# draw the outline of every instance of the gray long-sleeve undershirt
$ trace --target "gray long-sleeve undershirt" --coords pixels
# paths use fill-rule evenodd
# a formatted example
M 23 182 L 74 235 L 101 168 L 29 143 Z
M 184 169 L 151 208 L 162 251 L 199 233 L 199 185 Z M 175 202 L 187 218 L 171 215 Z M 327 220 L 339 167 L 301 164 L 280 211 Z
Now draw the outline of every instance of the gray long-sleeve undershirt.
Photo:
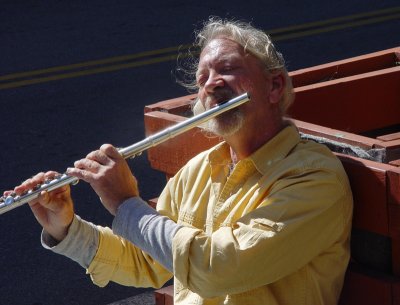
M 169 270 L 173 271 L 172 242 L 172 238 L 179 229 L 181 227 L 165 216 L 162 216 L 139 197 L 134 197 L 125 201 L 119 208 L 113 222 L 112 227 L 114 233 L 128 240 L 154 258 Z M 97 251 L 99 240 L 99 233 L 95 225 L 82 219 L 76 215 L 69 229 L 68 234 L 62 241 L 58 243 L 48 234 L 44 230 L 42 233 L 42 245 L 56 253 L 64 255 L 79 263 L 83 267 L 88 268 Z
M 162 216 L 139 197 L 134 197 L 125 201 L 119 208 L 113 222 L 112 227 L 114 233 L 128 240 L 148 254 L 160 263 L 170 271 L 173 271 L 172 238 L 181 227 L 167 217 Z

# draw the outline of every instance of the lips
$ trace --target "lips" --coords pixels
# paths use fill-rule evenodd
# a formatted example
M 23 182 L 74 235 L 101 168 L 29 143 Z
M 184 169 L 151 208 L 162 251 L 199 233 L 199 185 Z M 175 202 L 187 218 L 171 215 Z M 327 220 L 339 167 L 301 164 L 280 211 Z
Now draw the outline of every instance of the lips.
M 222 98 L 218 100 L 216 100 L 214 104 L 217 105 L 221 105 L 227 102 L 228 100 L 229 99 Z
M 216 105 L 221 105 L 227 102 L 235 96 L 234 94 L 231 94 L 227 95 L 221 95 L 217 97 L 215 95 L 213 100 L 213 98 L 211 98 L 211 104 Z
M 217 105 L 221 105 L 225 103 L 237 95 L 230 89 L 226 88 L 222 89 L 220 89 L 215 91 L 206 97 L 206 106 L 211 107 L 209 108 L 214 107 Z
M 209 108 L 215 107 L 219 105 L 221 105 L 225 103 L 230 99 L 228 98 L 213 99 L 212 97 L 208 97 L 206 103 L 206 104 L 208 107 Z

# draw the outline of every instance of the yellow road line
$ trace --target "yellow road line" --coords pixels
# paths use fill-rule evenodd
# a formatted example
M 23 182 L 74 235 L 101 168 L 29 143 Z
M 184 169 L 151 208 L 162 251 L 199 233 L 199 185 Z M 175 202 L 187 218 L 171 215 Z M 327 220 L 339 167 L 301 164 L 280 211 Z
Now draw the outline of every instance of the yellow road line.
M 183 46 L 173 47 L 127 55 L 114 57 L 55 67 L 11 74 L 0 76 L 0 82 L 5 82 L 0 85 L 0 89 L 6 89 L 52 81 L 77 77 L 82 76 L 114 71 L 175 60 L 177 56 L 176 52 L 183 51 L 189 49 L 191 45 L 181 45 Z M 274 41 L 280 41 L 313 35 L 348 28 L 377 23 L 400 18 L 400 7 L 395 7 L 382 10 L 340 17 L 322 21 L 313 22 L 266 31 L 267 33 L 272 35 Z M 58 74 L 50 75 L 33 78 L 28 78 L 53 73 L 60 73 Z M 73 70 L 79 71 L 63 73 L 62 72 Z M 181 58 L 187 56 L 187 54 L 180 54 Z M 343 23 L 345 20 L 350 22 Z M 353 21 L 360 18 L 361 20 Z M 133 60 L 137 61 L 129 62 Z
M 379 17 L 363 20 L 352 22 L 335 25 L 316 29 L 308 30 L 300 32 L 296 32 L 291 34 L 286 34 L 275 36 L 271 35 L 274 41 L 279 41 L 286 40 L 294 38 L 298 38 L 317 34 L 322 33 L 348 28 L 372 24 L 396 19 L 400 19 L 400 13 L 397 14 Z
M 19 81 L 11 82 L 10 83 L 0 84 L 0 89 L 7 89 L 12 88 L 34 84 L 52 81 L 77 77 L 107 72 L 110 72 L 124 69 L 136 67 L 158 63 L 172 60 L 176 59 L 176 55 L 174 54 L 151 59 L 135 62 L 124 64 L 120 64 L 80 71 L 60 74 L 49 76 Z
M 358 19 L 390 13 L 390 14 L 394 14 L 400 11 L 400 7 L 392 7 L 392 8 L 357 14 L 339 17 L 320 21 L 305 23 L 299 25 L 289 26 L 267 31 L 271 35 L 280 33 L 285 32 L 300 30 L 313 27 L 318 27 L 335 23 L 343 22 Z
M 162 49 L 138 53 L 129 55 L 119 56 L 85 62 L 55 67 L 37 70 L 25 72 L 16 73 L 0 76 L 0 81 L 8 80 L 13 79 L 33 76 L 43 74 L 56 72 L 63 71 L 72 70 L 80 68 L 84 68 L 93 66 L 106 64 L 124 61 L 135 59 L 167 53 L 177 51 L 181 48 L 179 47 L 171 47 L 167 48 Z

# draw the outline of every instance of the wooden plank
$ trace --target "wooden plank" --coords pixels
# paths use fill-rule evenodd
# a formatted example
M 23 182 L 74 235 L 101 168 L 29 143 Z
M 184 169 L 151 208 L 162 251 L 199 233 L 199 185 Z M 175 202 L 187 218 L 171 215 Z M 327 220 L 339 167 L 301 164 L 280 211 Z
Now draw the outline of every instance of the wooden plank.
M 190 94 L 192 95 L 188 95 L 172 99 L 170 99 L 162 101 L 149 105 L 145 106 L 144 110 L 144 114 L 152 111 L 159 111 L 166 112 L 174 114 L 181 114 L 186 112 L 191 109 L 191 105 L 194 101 L 197 96 L 197 94 Z
M 354 157 L 347 156 L 342 154 L 337 154 L 345 169 L 351 185 L 354 203 L 353 222 L 353 227 L 360 229 L 369 231 L 389 237 L 388 209 L 387 206 L 387 189 L 386 173 L 387 169 L 392 167 L 387 165 Z
M 390 160 L 389 164 L 397 167 L 400 167 L 400 159 L 395 160 L 391 161 Z
M 336 61 L 299 70 L 290 72 L 294 87 L 298 87 L 320 82 L 325 80 L 342 78 L 359 74 L 362 74 L 374 71 L 385 69 L 396 66 L 396 62 L 399 62 L 398 52 L 400 52 L 400 48 L 393 48 L 368 54 Z
M 340 130 L 319 125 L 299 120 L 294 119 L 290 119 L 298 128 L 300 132 L 307 134 L 316 136 L 321 137 L 335 141 L 359 147 L 365 150 L 369 150 L 374 148 L 380 141 L 375 139 Z
M 392 286 L 392 304 L 395 305 L 400 305 L 400 283 L 398 282 L 394 282 Z
M 158 197 L 157 198 L 153 198 L 149 200 L 148 199 L 148 203 L 152 208 L 156 209 L 156 208 Z
M 199 152 L 211 147 L 218 143 L 220 139 L 215 137 L 213 138 L 206 137 L 202 130 L 196 127 L 157 146 L 148 150 L 148 158 L 152 167 L 165 173 L 169 176 L 173 175 L 189 160 L 199 153 Z M 167 113 L 155 111 L 156 112 L 150 112 L 145 114 L 145 120 L 146 134 L 152 134 L 185 119 L 183 117 Z
M 174 290 L 173 285 L 170 285 L 154 291 L 156 301 L 156 305 L 173 305 L 173 300 Z
M 345 78 L 302 87 L 295 88 L 296 97 L 295 101 L 289 110 L 289 115 L 293 118 L 311 123 L 345 131 L 357 134 L 398 124 L 400 119 L 400 103 L 398 103 L 400 96 L 400 67 L 396 67 L 380 71 L 368 73 L 358 76 L 349 77 Z M 382 92 L 386 92 L 383 99 Z M 377 101 L 379 101 L 379 107 L 377 107 Z
M 387 141 L 400 140 L 400 132 L 396 132 L 394 133 L 388 134 L 381 136 L 377 137 L 377 139 L 383 141 Z
M 392 161 L 400 159 L 400 139 L 394 139 L 396 140 L 386 141 L 379 141 L 381 142 L 377 143 L 376 148 L 384 148 L 386 151 L 386 160 L 390 162 L 391 161 Z
M 387 171 L 387 181 L 388 179 L 387 189 L 388 203 L 391 208 L 392 213 L 390 215 L 390 236 L 396 238 L 400 239 L 400 168 L 396 167 L 392 167 L 391 169 Z
M 351 264 L 346 274 L 344 285 L 340 299 L 339 305 L 393 305 L 393 299 L 392 290 L 394 285 L 398 285 L 399 279 L 385 275 L 377 274 L 359 266 L 354 264 Z
M 392 265 L 393 273 L 400 276 L 400 168 L 395 167 L 387 172 L 388 184 L 387 190 L 388 196 L 389 221 L 389 225 L 390 235 L 392 239 Z

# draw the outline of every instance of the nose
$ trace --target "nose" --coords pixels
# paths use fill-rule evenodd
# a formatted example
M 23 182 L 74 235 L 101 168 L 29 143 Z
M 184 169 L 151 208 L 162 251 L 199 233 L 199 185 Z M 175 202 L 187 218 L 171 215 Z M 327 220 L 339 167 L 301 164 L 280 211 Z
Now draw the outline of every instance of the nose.
M 205 91 L 210 92 L 214 92 L 217 88 L 221 88 L 225 86 L 225 82 L 223 78 L 219 73 L 213 72 L 212 74 L 211 72 L 204 86 Z

